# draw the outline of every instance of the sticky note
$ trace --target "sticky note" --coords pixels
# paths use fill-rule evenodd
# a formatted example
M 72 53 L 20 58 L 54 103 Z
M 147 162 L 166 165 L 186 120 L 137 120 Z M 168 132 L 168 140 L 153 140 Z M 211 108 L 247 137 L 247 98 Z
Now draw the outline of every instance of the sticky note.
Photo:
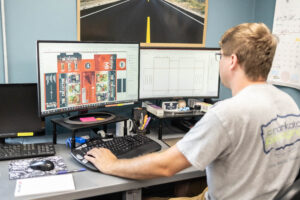
M 33 136 L 35 134 L 32 132 L 18 132 L 17 135 L 19 137 L 29 136 Z
M 106 118 L 96 118 L 96 120 L 104 120 Z
M 97 121 L 95 117 L 83 117 L 85 118 L 80 118 L 80 121 L 83 122 L 88 122 Z

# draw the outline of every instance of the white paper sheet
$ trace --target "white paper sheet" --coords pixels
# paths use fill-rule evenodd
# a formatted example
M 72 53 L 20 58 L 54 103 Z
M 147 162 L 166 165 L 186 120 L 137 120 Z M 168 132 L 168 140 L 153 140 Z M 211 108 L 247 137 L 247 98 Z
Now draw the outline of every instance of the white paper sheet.
M 19 179 L 16 181 L 15 196 L 22 196 L 40 194 L 55 192 L 70 191 L 75 190 L 75 188 L 72 174 L 67 174 L 63 175 L 55 175 L 40 177 L 24 179 Z

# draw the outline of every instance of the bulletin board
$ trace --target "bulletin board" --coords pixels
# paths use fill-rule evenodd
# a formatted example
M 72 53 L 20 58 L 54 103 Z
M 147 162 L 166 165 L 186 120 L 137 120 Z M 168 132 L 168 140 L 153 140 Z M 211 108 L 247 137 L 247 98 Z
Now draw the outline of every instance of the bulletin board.
M 275 10 L 273 26 L 273 32 L 279 39 L 276 51 L 271 70 L 268 77 L 268 82 L 273 84 L 291 87 L 295 88 L 300 90 L 300 11 L 300 0 L 277 0 Z

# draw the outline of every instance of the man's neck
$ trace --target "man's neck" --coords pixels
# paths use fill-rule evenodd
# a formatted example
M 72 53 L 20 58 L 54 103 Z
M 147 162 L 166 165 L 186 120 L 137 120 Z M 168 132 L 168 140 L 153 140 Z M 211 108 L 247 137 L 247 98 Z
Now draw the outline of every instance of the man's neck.
M 246 78 L 241 78 L 243 79 L 239 79 L 233 80 L 231 89 L 232 93 L 232 97 L 233 96 L 237 95 L 240 91 L 247 87 L 251 85 L 261 84 L 265 84 L 266 82 L 267 81 L 263 79 L 255 80 L 257 81 L 252 81 Z

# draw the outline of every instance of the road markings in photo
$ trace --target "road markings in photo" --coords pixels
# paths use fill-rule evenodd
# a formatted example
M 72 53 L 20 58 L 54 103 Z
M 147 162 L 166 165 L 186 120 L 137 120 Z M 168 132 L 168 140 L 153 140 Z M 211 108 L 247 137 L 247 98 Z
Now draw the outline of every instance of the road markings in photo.
M 166 2 L 162 0 L 162 2 L 169 6 L 173 8 L 184 15 L 197 22 L 203 25 L 204 25 L 204 23 L 192 17 L 185 13 L 173 6 L 169 3 Z
M 147 19 L 147 23 L 146 38 L 146 43 L 150 43 L 150 18 L 148 15 Z
M 113 5 L 103 9 L 90 13 L 86 15 L 80 17 L 80 19 L 90 16 L 95 14 L 106 10 L 111 8 L 125 3 L 130 1 L 131 0 L 126 0 L 126 1 Z

